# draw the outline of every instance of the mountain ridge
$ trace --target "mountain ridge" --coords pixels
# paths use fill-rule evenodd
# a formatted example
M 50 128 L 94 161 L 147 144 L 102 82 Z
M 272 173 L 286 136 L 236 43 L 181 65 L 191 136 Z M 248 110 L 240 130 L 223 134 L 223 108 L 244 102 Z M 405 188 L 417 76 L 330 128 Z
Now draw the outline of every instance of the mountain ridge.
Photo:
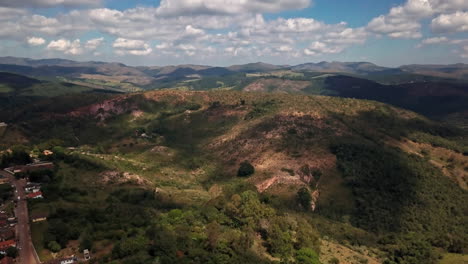
M 136 68 L 159 69 L 167 67 L 170 68 L 176 68 L 180 67 L 187 68 L 228 68 L 233 70 L 244 67 L 262 67 L 271 69 L 285 69 L 310 65 L 326 67 L 329 67 L 333 65 L 342 66 L 346 65 L 353 66 L 361 66 L 365 65 L 379 68 L 380 69 L 393 69 L 417 67 L 432 68 L 455 67 L 468 68 L 468 64 L 463 63 L 443 64 L 406 64 L 396 67 L 381 66 L 368 61 L 331 61 L 309 62 L 293 65 L 279 65 L 262 62 L 255 62 L 242 64 L 238 64 L 226 66 L 217 66 L 193 64 L 166 65 L 160 66 L 132 66 L 117 62 L 89 61 L 78 61 L 58 58 L 34 59 L 23 57 L 6 56 L 4 57 L 0 57 L 0 64 L 10 64 L 26 66 L 49 66 L 53 65 L 58 66 L 74 65 L 111 64 L 128 67 Z

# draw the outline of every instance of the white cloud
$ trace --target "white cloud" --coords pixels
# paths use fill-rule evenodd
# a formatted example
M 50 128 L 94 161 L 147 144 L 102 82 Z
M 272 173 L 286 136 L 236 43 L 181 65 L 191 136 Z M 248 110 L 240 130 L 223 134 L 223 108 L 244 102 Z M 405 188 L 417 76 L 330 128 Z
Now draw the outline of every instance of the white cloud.
M 48 44 L 47 49 L 49 50 L 56 51 L 60 51 L 64 53 L 65 54 L 74 55 L 78 55 L 82 53 L 83 53 L 83 49 L 81 48 L 81 44 L 79 39 L 72 41 L 65 39 L 60 39 L 58 40 L 52 41 Z
M 303 8 L 311 4 L 309 0 L 162 0 L 160 7 L 145 7 L 141 6 L 124 10 L 115 10 L 107 8 L 79 9 L 55 15 L 43 15 L 33 14 L 33 9 L 21 9 L 0 7 L 0 38 L 22 41 L 32 36 L 59 39 L 48 45 L 49 50 L 61 51 L 68 54 L 95 53 L 104 42 L 104 38 L 110 36 L 116 39 L 112 45 L 117 55 L 150 55 L 155 58 L 174 56 L 189 61 L 208 58 L 220 61 L 235 55 L 239 59 L 258 60 L 273 58 L 278 60 L 305 55 L 310 56 L 318 56 L 341 53 L 350 46 L 362 44 L 372 35 L 383 35 L 395 38 L 422 38 L 422 27 L 428 25 L 420 23 L 433 20 L 431 26 L 434 32 L 460 32 L 465 31 L 466 0 L 408 0 L 402 5 L 392 8 L 388 13 L 372 19 L 365 27 L 353 28 L 344 22 L 331 24 L 311 18 L 265 18 L 263 13 Z M 462 46 L 467 43 L 462 40 L 449 39 L 444 36 L 422 40 L 420 45 L 438 44 L 447 43 Z M 90 31 L 100 32 L 104 36 L 81 43 L 73 40 Z M 58 5 L 67 5 L 68 0 L 40 0 L 36 3 L 47 6 L 54 2 Z M 159 43 L 152 48 L 150 43 Z M 19 3 L 32 2 L 28 1 L 20 0 Z
M 133 40 L 121 38 L 117 38 L 113 44 L 114 49 L 115 47 L 115 52 L 119 55 L 125 55 L 129 54 L 139 56 L 151 54 L 152 50 L 148 44 L 141 40 Z
M 30 37 L 27 39 L 27 43 L 31 46 L 39 46 L 45 44 L 46 40 L 42 38 L 38 37 Z
M 443 14 L 433 19 L 431 23 L 431 27 L 434 32 L 439 33 L 463 32 L 468 31 L 468 12 L 458 12 L 450 14 Z
M 48 7 L 65 6 L 69 7 L 78 6 L 96 6 L 101 4 L 102 0 L 0 0 L 0 6 L 11 7 L 19 7 L 23 8 L 36 7 Z
M 97 38 L 89 40 L 86 42 L 85 47 L 88 50 L 94 51 L 95 50 L 104 43 L 104 39 L 102 36 L 101 38 Z
M 344 45 L 355 44 L 361 44 L 365 42 L 368 36 L 368 32 L 363 28 L 343 28 L 345 29 L 341 29 L 334 31 L 326 32 L 324 41 L 328 43 L 340 44 Z
M 188 35 L 203 35 L 205 32 L 203 30 L 196 28 L 195 28 L 191 25 L 187 25 L 185 29 L 185 33 Z
M 278 47 L 276 50 L 280 52 L 289 52 L 293 51 L 293 48 L 291 46 L 285 45 L 281 45 L 283 46 Z
M 449 41 L 450 40 L 446 37 L 435 37 L 431 38 L 423 39 L 422 44 L 432 44 L 445 43 Z
M 422 42 L 415 46 L 418 48 L 420 48 L 429 45 L 443 44 L 448 45 L 456 45 L 460 46 L 464 45 L 468 45 L 468 39 L 450 39 L 444 36 L 440 36 L 442 37 L 437 37 L 427 38 L 421 41 Z
M 368 24 L 367 29 L 372 33 L 387 35 L 394 38 L 418 38 L 422 37 L 421 28 L 421 20 L 432 17 L 438 14 L 448 12 L 468 9 L 468 1 L 464 0 L 408 0 L 405 4 L 392 8 L 388 14 L 377 17 L 371 20 Z M 462 24 L 465 20 L 463 12 L 457 12 L 458 15 L 442 15 L 433 20 L 432 27 L 434 31 L 444 31 L 448 30 L 465 31 Z
M 274 13 L 287 10 L 293 10 L 302 9 L 310 6 L 311 2 L 310 0 L 247 0 L 170 0 L 162 0 L 158 9 L 157 10 L 157 15 L 168 16 L 183 16 L 206 15 L 213 15 L 217 14 L 226 15 L 235 15 L 249 13 Z
M 0 21 L 9 21 L 13 19 L 15 19 L 23 15 L 27 14 L 27 12 L 26 10 L 14 8 L 0 7 Z
M 467 10 L 468 8 L 468 1 L 464 0 L 429 0 L 435 10 L 435 12 L 441 13 L 448 12 L 452 12 L 460 10 Z
M 343 47 L 331 45 L 318 41 L 314 41 L 308 48 L 304 49 L 304 54 L 307 55 L 329 54 L 334 54 L 342 52 L 344 49 Z
M 463 47 L 462 46 L 462 51 L 461 56 L 464 58 L 468 58 L 468 45 L 467 45 Z

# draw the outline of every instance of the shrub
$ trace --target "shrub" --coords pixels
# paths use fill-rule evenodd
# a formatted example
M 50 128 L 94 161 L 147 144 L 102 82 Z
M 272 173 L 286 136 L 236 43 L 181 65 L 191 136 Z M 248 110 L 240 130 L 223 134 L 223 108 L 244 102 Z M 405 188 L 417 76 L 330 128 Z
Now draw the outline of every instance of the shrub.
M 303 187 L 298 191 L 297 196 L 297 200 L 302 207 L 306 210 L 308 210 L 310 207 L 312 201 L 312 197 L 309 191 L 306 187 Z
M 15 247 L 10 247 L 6 250 L 6 254 L 8 257 L 15 258 L 19 255 L 18 249 Z
M 320 261 L 317 253 L 311 249 L 305 248 L 298 250 L 296 254 L 296 263 L 301 264 L 318 264 L 322 263 Z
M 252 164 L 251 164 L 247 161 L 245 161 L 241 163 L 237 174 L 240 177 L 247 177 L 255 173 L 255 169 Z
M 60 243 L 59 245 L 56 241 L 51 241 L 47 244 L 47 248 L 51 250 L 51 251 L 55 253 L 60 251 L 61 249 Z

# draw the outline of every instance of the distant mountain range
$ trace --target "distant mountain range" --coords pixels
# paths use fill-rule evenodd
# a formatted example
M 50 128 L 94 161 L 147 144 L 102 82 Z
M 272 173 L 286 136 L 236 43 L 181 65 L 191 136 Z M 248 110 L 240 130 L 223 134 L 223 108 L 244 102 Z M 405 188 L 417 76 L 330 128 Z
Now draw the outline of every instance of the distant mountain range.
M 433 118 L 446 119 L 456 115 L 456 123 L 468 128 L 468 64 L 438 65 L 406 65 L 396 68 L 382 67 L 369 62 L 327 62 L 309 63 L 292 66 L 288 65 L 274 65 L 260 62 L 226 67 L 215 67 L 203 65 L 143 66 L 134 67 L 118 63 L 94 62 L 82 62 L 60 59 L 47 59 L 35 60 L 26 58 L 0 57 L 0 96 L 5 100 L 13 94 L 24 96 L 53 96 L 74 93 L 104 92 L 108 93 L 123 92 L 136 92 L 145 90 L 164 89 L 193 90 L 228 90 L 329 95 L 341 97 L 365 99 L 379 101 L 412 110 Z
M 237 73 L 247 73 L 266 72 L 284 70 L 330 73 L 341 73 L 363 75 L 414 74 L 431 76 L 443 78 L 462 79 L 468 80 L 468 64 L 438 65 L 406 65 L 395 68 L 384 67 L 368 62 L 329 62 L 307 63 L 294 66 L 284 65 L 276 65 L 259 62 L 240 65 L 235 65 L 227 67 L 216 67 L 201 65 L 152 66 L 142 66 L 134 67 L 119 63 L 111 63 L 90 61 L 88 62 L 80 62 L 62 59 L 41 59 L 37 60 L 25 58 L 9 57 L 0 57 L 0 71 L 5 71 L 34 76 L 48 76 L 65 75 L 74 77 L 78 77 L 83 74 L 98 74 L 108 76 L 124 76 L 128 82 L 138 85 L 147 85 L 156 80 L 176 78 L 184 77 L 192 75 L 207 76 L 219 76 Z

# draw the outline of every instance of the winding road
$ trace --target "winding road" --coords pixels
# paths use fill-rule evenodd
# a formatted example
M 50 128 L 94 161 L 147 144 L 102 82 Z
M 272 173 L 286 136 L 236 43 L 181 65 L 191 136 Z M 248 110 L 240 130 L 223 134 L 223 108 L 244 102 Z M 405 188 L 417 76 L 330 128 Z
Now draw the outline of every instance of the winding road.
M 19 250 L 19 258 L 17 263 L 22 264 L 39 264 L 41 263 L 37 255 L 32 242 L 30 229 L 29 222 L 29 216 L 27 206 L 26 195 L 24 189 L 25 184 L 26 186 L 26 180 L 22 179 L 21 180 L 17 180 L 10 174 L 4 171 L 0 171 L 0 174 L 11 179 L 16 189 L 15 195 L 15 199 L 19 199 L 17 201 L 17 205 L 15 209 L 15 214 L 17 218 L 16 233 L 17 242 L 17 246 Z

